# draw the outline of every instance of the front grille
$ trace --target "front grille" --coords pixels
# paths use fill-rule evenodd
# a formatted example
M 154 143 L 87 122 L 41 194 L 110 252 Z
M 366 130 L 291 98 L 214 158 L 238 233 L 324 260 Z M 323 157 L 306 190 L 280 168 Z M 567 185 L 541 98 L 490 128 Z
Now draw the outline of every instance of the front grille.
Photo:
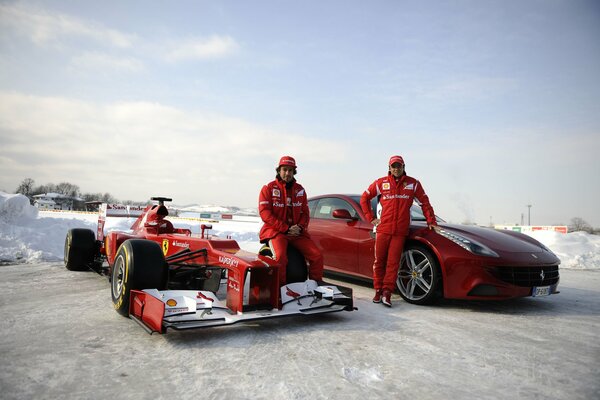
M 516 286 L 524 287 L 545 286 L 556 284 L 559 279 L 559 268 L 557 264 L 552 266 L 519 267 L 496 267 L 496 272 L 501 280 Z

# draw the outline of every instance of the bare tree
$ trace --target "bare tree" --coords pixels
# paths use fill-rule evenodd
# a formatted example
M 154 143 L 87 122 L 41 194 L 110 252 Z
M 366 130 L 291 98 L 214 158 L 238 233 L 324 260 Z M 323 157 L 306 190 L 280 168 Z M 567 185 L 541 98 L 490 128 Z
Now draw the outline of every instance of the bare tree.
M 57 192 L 64 195 L 72 197 L 77 197 L 79 194 L 79 187 L 76 185 L 66 182 L 62 182 L 55 186 L 57 187 L 56 188 Z
M 579 217 L 574 217 L 573 219 L 572 217 L 570 224 L 568 228 L 570 232 L 583 231 L 590 233 L 594 232 L 593 231 L 591 225 L 581 218 Z
M 33 195 L 34 180 L 31 178 L 25 178 L 20 184 L 15 191 L 15 193 L 19 193 L 29 197 L 29 196 Z

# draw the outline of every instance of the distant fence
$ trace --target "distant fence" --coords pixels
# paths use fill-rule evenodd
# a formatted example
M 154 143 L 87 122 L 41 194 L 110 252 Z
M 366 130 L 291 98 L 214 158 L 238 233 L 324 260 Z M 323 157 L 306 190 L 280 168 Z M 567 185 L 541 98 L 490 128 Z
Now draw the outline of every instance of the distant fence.
M 495 225 L 494 228 L 497 229 L 511 230 L 514 231 L 524 233 L 539 231 L 552 231 L 566 234 L 568 231 L 568 226 L 523 226 L 501 225 Z

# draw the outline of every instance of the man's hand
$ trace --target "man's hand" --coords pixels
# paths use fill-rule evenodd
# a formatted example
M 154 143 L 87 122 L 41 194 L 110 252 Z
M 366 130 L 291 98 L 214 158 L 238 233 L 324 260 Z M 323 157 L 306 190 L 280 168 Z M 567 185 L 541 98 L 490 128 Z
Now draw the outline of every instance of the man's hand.
M 440 230 L 441 229 L 438 225 L 428 224 L 428 229 L 433 230 L 437 231 L 436 232 Z
M 301 234 L 302 230 L 300 226 L 298 225 L 292 225 L 288 230 L 288 235 L 293 236 L 298 236 Z
M 379 225 L 380 221 L 379 217 L 374 219 L 370 222 L 375 226 Z

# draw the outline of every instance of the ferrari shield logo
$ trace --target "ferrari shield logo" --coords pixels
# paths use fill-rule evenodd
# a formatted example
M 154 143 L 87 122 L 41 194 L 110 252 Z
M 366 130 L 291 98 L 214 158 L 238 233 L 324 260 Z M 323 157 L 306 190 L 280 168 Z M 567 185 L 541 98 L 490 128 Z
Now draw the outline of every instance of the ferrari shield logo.
M 163 239 L 162 244 L 163 255 L 164 254 L 166 257 L 169 247 L 169 243 L 168 239 Z

